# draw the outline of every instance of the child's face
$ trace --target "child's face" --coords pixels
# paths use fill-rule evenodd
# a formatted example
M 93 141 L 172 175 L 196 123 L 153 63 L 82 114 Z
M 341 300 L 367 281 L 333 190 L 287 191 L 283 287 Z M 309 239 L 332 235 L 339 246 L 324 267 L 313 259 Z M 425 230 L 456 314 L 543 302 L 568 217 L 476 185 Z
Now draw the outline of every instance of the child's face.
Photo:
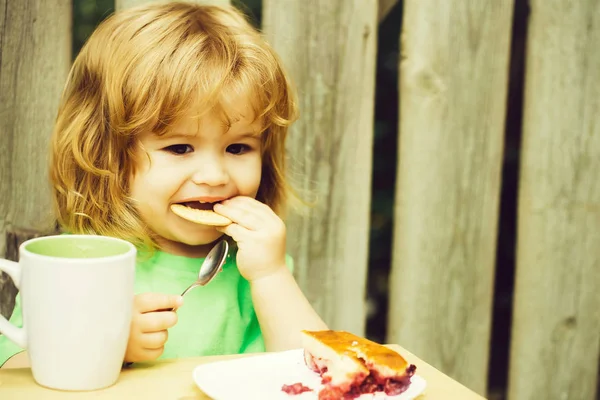
M 219 113 L 209 113 L 199 118 L 189 113 L 171 127 L 166 134 L 159 136 L 150 132 L 140 135 L 137 150 L 136 172 L 131 179 L 130 194 L 138 203 L 138 209 L 143 220 L 158 237 L 158 243 L 167 251 L 174 254 L 189 256 L 205 256 L 209 245 L 223 235 L 213 227 L 196 224 L 183 219 L 172 212 L 169 207 L 175 203 L 185 203 L 198 207 L 209 208 L 210 204 L 201 205 L 196 201 L 215 202 L 241 195 L 255 198 L 259 188 L 262 168 L 260 130 L 259 121 L 253 122 L 253 115 L 248 106 L 242 106 L 234 115 L 238 116 L 228 129 Z

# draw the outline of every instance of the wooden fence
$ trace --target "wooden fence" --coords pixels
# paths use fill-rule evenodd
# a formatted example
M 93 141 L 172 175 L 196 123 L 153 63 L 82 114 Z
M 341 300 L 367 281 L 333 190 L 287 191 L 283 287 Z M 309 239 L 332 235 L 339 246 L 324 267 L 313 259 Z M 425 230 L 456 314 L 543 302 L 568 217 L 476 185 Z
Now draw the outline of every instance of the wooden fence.
M 293 213 L 288 220 L 289 251 L 297 261 L 297 277 L 308 298 L 332 328 L 365 334 L 373 144 L 375 73 L 378 24 L 394 6 L 403 7 L 399 73 L 399 140 L 387 342 L 399 343 L 480 394 L 486 395 L 491 337 L 492 307 L 513 15 L 515 0 L 404 0 L 295 0 L 263 0 L 263 32 L 283 59 L 300 91 L 301 120 L 294 126 L 287 149 L 295 167 L 290 173 L 301 193 L 316 193 L 316 206 L 305 213 Z M 529 6 L 517 228 L 517 259 L 507 396 L 511 400 L 546 399 L 592 400 L 596 395 L 600 347 L 600 71 L 600 3 L 594 0 L 529 0 Z M 0 0 L 0 253 L 16 259 L 16 245 L 27 237 L 53 231 L 46 174 L 47 146 L 60 92 L 70 64 L 71 0 Z M 11 313 L 14 291 L 5 277 L 0 279 L 0 304 L 4 315 Z M 117 9 L 140 4 L 146 0 L 116 0 Z

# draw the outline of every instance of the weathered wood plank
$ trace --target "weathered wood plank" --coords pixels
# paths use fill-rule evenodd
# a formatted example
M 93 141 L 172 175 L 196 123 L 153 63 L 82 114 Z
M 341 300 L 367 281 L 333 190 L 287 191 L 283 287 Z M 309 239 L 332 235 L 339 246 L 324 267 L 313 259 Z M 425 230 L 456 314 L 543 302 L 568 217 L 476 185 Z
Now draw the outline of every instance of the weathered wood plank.
M 19 230 L 15 231 L 8 231 L 6 237 L 6 254 L 5 258 L 14 261 L 18 261 L 19 257 L 18 253 L 20 245 L 27 240 L 37 237 L 58 233 L 58 230 L 54 230 L 46 232 L 35 231 L 31 230 Z M 15 297 L 18 291 L 17 289 L 8 275 L 4 273 L 0 273 L 0 313 L 7 318 L 9 318 L 14 307 L 15 301 Z
M 523 139 L 518 214 L 518 242 L 514 318 L 512 328 L 509 399 L 519 400 L 538 399 L 595 399 L 600 347 L 600 189 L 600 52 L 600 4 L 594 0 L 565 1 L 561 0 L 532 0 L 527 47 Z
M 12 314 L 15 304 L 15 299 L 18 291 L 14 284 L 10 278 L 6 273 L 2 272 L 0 275 L 0 314 L 8 319 Z
M 148 3 L 157 2 L 152 0 L 115 0 L 115 6 L 117 10 L 125 8 L 129 8 Z M 188 2 L 196 3 L 201 4 L 224 5 L 230 4 L 230 0 L 188 0 Z
M 263 5 L 263 29 L 269 40 L 283 60 L 300 92 L 299 101 L 301 117 L 290 132 L 288 151 L 292 168 L 290 175 L 294 184 L 306 198 L 316 202 L 304 215 L 292 212 L 287 221 L 288 231 L 288 250 L 296 260 L 296 275 L 301 286 L 314 307 L 332 328 L 348 330 L 358 334 L 364 334 L 365 316 L 365 289 L 368 253 L 373 132 L 374 86 L 377 21 L 377 2 L 370 0 L 332 0 L 326 1 L 264 0 Z
M 406 0 L 401 38 L 400 89 L 399 158 L 396 191 L 392 271 L 390 281 L 388 341 L 401 344 L 439 369 L 480 394 L 486 394 L 498 214 L 513 0 L 452 1 Z
M 48 177 L 48 143 L 58 106 L 60 94 L 66 78 L 71 59 L 71 0 L 48 1 L 38 0 L 8 1 L 0 1 L 0 256 L 5 256 L 7 231 L 23 229 L 46 232 L 54 227 Z M 11 296 L 15 290 L 0 277 L 0 293 L 9 293 L 0 297 L 4 305 L 5 296 Z

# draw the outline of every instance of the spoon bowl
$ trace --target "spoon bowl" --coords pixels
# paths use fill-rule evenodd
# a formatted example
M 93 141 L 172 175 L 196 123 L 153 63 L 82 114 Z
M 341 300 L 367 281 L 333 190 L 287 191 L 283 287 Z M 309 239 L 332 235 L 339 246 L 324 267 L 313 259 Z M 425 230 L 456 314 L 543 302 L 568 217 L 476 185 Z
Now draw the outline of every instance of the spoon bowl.
M 225 240 L 220 240 L 209 252 L 200 267 L 199 272 L 198 279 L 187 288 L 180 296 L 183 296 L 190 290 L 196 287 L 208 284 L 222 269 L 229 251 L 229 243 Z
M 184 290 L 181 295 L 182 297 L 192 289 L 199 286 L 204 286 L 214 279 L 221 270 L 226 260 L 229 250 L 229 243 L 225 240 L 220 240 L 209 252 L 200 267 L 197 280 Z M 174 311 L 175 307 L 170 309 L 162 309 L 157 311 Z

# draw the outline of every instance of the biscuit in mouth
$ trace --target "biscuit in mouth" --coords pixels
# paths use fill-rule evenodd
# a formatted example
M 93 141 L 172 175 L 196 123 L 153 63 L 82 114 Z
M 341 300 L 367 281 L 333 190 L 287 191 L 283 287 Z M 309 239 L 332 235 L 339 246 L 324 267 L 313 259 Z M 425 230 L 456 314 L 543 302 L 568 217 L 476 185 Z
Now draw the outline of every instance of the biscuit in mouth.
M 172 204 L 170 207 L 173 213 L 174 213 L 180 217 L 194 223 L 211 226 L 226 226 L 232 223 L 231 220 L 223 216 L 212 211 L 212 203 L 211 205 L 211 209 L 202 209 L 189 207 L 183 204 Z

